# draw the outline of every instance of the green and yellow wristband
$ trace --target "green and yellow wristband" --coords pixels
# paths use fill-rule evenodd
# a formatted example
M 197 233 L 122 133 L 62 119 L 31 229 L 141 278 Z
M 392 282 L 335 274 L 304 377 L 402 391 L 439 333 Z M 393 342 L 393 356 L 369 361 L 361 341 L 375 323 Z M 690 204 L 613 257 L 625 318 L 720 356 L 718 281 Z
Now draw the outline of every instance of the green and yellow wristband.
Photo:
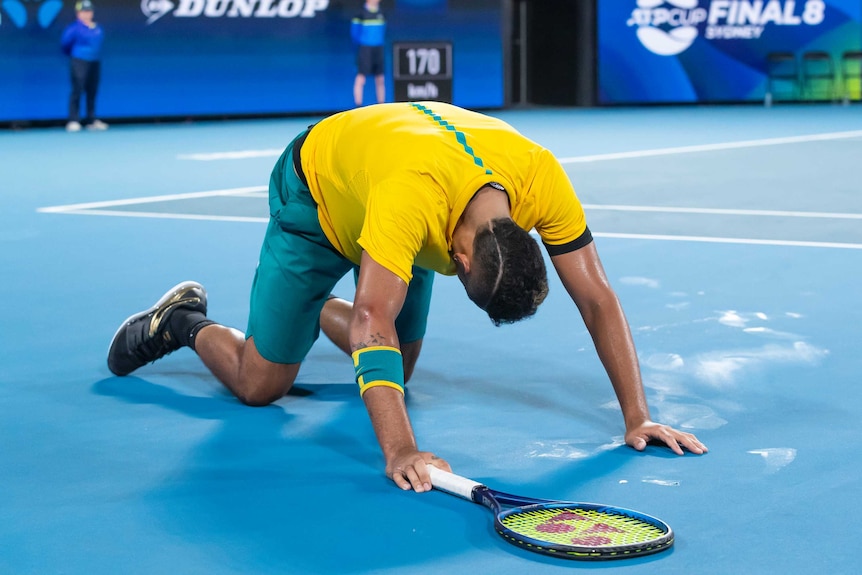
M 361 397 L 370 388 L 381 386 L 390 387 L 404 393 L 404 376 L 402 355 L 399 349 L 386 346 L 373 346 L 354 351 L 352 355 L 356 378 Z

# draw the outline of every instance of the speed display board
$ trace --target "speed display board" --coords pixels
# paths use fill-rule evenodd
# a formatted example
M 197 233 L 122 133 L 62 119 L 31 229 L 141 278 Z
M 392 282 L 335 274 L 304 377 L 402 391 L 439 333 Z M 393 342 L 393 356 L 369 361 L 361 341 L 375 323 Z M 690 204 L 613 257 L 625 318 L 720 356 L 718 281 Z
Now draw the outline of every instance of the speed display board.
M 393 65 L 394 95 L 396 101 L 432 100 L 452 103 L 452 71 L 453 53 L 452 44 L 448 42 L 395 42 L 393 46 Z

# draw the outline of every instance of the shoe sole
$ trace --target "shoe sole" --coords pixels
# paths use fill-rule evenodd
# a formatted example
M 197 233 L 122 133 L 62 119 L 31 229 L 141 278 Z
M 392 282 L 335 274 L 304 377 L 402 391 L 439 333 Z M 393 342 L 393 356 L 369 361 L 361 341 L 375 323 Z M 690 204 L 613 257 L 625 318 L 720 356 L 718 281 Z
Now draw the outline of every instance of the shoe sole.
M 165 304 L 174 297 L 174 294 L 178 291 L 193 287 L 199 288 L 206 298 L 206 290 L 202 285 L 194 281 L 185 281 L 176 285 L 165 293 L 153 306 L 145 310 L 132 315 L 122 322 L 114 334 L 111 340 L 108 351 L 108 355 L 110 358 L 110 352 L 119 333 L 130 323 L 149 314 Z

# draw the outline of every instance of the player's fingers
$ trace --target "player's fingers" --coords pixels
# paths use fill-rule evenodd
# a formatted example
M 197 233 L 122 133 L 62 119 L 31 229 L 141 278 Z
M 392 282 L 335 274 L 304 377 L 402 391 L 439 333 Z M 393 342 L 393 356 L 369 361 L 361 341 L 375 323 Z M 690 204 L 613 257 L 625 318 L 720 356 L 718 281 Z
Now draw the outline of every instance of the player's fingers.
M 418 460 L 412 465 L 407 467 L 404 473 L 408 480 L 414 491 L 419 492 L 425 491 L 431 488 L 430 478 L 428 477 L 428 473 L 425 467 L 424 461 Z M 421 465 L 421 471 L 425 476 L 424 480 L 420 478 L 420 470 L 418 469 Z
M 432 488 L 432 483 L 428 467 L 429 463 L 424 459 L 420 462 L 418 462 L 414 465 L 417 475 L 417 480 L 422 488 L 419 489 L 414 489 L 418 492 L 430 491 Z
M 672 438 L 666 442 L 671 449 L 678 455 L 684 455 L 684 452 L 678 441 L 674 438 Z
M 642 451 L 646 448 L 647 444 L 647 440 L 641 437 L 636 437 L 631 441 L 629 445 L 633 448 L 638 451 Z
M 675 434 L 670 431 L 667 427 L 659 430 L 658 432 L 653 434 L 653 438 L 664 443 L 673 451 L 678 455 L 684 455 L 684 452 Z
M 411 486 L 410 482 L 405 478 L 405 474 L 400 470 L 396 470 L 389 476 L 397 486 L 403 490 L 410 490 Z
M 680 433 L 679 442 L 689 451 L 696 454 L 702 454 L 708 452 L 708 448 L 692 434 L 686 433 Z

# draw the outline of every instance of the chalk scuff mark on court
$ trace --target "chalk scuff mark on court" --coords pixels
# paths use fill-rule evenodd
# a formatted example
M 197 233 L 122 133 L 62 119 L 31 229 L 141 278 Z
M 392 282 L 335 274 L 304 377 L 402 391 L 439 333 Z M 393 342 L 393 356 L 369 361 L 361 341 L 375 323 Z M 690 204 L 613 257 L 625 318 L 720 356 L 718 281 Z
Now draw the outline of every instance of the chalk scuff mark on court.
M 645 359 L 644 363 L 647 367 L 661 371 L 675 371 L 683 368 L 685 363 L 683 359 L 679 354 L 673 353 L 658 354 L 652 354 Z
M 763 326 L 757 327 L 744 328 L 742 331 L 745 333 L 770 336 L 779 339 L 798 339 L 803 336 L 794 333 L 775 330 Z
M 714 410 L 709 407 L 704 405 L 682 404 L 674 404 L 667 402 L 662 402 L 658 407 L 663 421 L 669 422 L 669 424 L 678 426 L 684 429 L 691 430 L 717 429 L 727 424 L 727 420 L 717 415 Z
M 741 328 L 744 333 L 768 335 L 783 339 L 799 339 L 803 337 L 793 333 L 776 330 L 760 325 L 749 325 L 758 320 L 764 322 L 769 321 L 769 316 L 763 312 L 742 313 L 735 310 L 728 310 L 724 311 L 719 311 L 718 323 L 730 327 Z M 787 312 L 786 315 L 792 318 L 801 318 L 801 315 Z
M 712 385 L 719 386 L 734 383 L 741 372 L 746 369 L 758 367 L 768 363 L 797 364 L 816 364 L 829 353 L 828 350 L 817 347 L 802 341 L 797 341 L 790 345 L 782 345 L 772 344 L 754 349 L 714 351 L 696 356 L 694 371 L 696 376 L 703 381 Z
M 721 324 L 733 327 L 744 327 L 748 322 L 748 320 L 744 318 L 734 310 L 720 311 L 721 315 L 718 320 Z
M 533 448 L 528 451 L 527 456 L 533 458 L 569 459 L 569 460 L 584 459 L 606 451 L 612 450 L 624 445 L 624 437 L 615 437 L 608 443 L 602 444 L 592 449 L 577 447 L 570 442 L 564 441 L 544 442 L 538 441 L 533 444 Z
M 675 487 L 680 485 L 679 481 L 663 479 L 644 478 L 641 482 L 651 484 L 662 486 Z
M 629 276 L 620 278 L 620 284 L 635 286 L 643 286 L 652 289 L 658 289 L 660 286 L 660 282 L 654 279 L 643 277 Z
M 795 460 L 797 452 L 796 448 L 765 448 L 747 451 L 747 453 L 761 456 L 764 460 L 766 464 L 767 473 L 775 473 L 790 464 Z

